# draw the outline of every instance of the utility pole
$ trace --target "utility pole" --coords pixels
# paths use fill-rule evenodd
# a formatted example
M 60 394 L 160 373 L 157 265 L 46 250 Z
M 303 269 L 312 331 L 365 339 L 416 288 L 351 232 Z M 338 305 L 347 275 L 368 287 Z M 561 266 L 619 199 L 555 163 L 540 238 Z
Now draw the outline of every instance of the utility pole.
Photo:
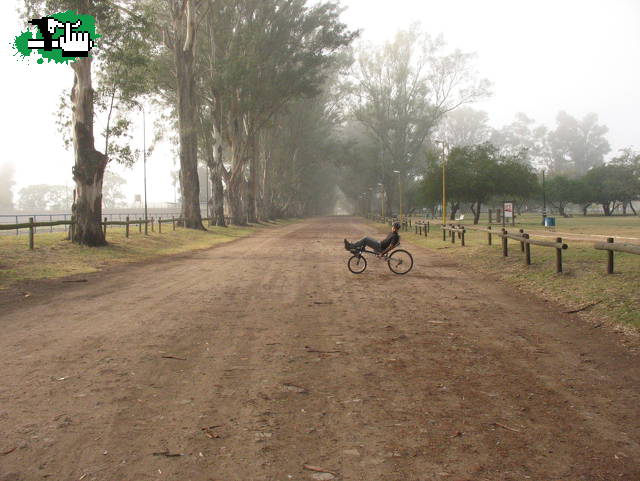
M 542 178 L 543 198 L 543 209 L 542 218 L 543 227 L 545 224 L 545 220 L 547 216 L 546 205 L 546 190 L 545 179 L 546 173 L 545 175 L 545 170 L 542 170 Z

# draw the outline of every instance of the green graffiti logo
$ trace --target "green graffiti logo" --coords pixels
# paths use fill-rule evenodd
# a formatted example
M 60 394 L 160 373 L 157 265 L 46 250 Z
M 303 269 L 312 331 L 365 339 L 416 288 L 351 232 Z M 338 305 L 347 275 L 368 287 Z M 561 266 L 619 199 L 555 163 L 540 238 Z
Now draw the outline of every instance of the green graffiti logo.
M 70 10 L 49 16 L 31 20 L 29 23 L 38 28 L 34 37 L 32 30 L 28 30 L 15 37 L 13 45 L 17 55 L 25 58 L 36 52 L 41 57 L 37 59 L 37 64 L 43 64 L 46 58 L 47 62 L 64 63 L 70 63 L 84 57 L 88 57 L 91 51 L 96 45 L 96 40 L 101 36 L 96 34 L 95 21 L 94 17 L 90 15 L 84 15 Z

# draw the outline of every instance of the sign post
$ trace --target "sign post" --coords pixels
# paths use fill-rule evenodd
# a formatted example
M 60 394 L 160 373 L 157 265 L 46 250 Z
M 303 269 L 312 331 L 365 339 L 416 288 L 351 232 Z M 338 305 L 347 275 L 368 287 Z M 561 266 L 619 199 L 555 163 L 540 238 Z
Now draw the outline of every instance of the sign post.
M 515 220 L 513 208 L 513 202 L 504 202 L 503 207 L 503 226 L 507 221 L 507 219 L 511 219 L 512 225 L 515 225 Z

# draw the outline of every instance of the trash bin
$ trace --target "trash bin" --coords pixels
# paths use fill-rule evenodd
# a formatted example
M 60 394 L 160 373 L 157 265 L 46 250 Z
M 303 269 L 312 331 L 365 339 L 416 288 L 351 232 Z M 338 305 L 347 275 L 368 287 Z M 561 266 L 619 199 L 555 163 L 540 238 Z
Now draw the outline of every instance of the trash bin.
M 555 217 L 546 217 L 544 220 L 544 226 L 547 228 L 556 228 Z

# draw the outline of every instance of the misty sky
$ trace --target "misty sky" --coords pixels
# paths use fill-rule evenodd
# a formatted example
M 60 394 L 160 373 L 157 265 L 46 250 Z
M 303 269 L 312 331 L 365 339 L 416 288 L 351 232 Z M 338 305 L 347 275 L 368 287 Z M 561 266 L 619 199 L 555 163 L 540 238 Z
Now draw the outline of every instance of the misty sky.
M 522 112 L 553 129 L 558 110 L 564 110 L 578 118 L 591 111 L 599 113 L 600 121 L 609 127 L 608 139 L 614 151 L 627 146 L 640 147 L 640 0 L 394 0 L 344 0 L 343 4 L 348 8 L 343 17 L 351 27 L 362 29 L 362 41 L 379 43 L 392 38 L 396 31 L 419 21 L 425 30 L 433 35 L 442 34 L 450 47 L 476 52 L 478 74 L 493 81 L 493 98 L 473 106 L 489 112 L 491 126 L 500 127 L 511 122 L 516 112 Z M 1 97 L 4 114 L 1 121 L 3 145 L 0 163 L 11 161 L 16 165 L 16 193 L 22 186 L 41 183 L 71 185 L 72 152 L 65 151 L 55 125 L 55 115 L 61 91 L 72 87 L 73 75 L 70 66 L 48 64 L 37 66 L 33 60 L 18 60 L 11 47 L 14 37 L 24 29 L 15 11 L 18 1 L 2 0 L 0 8 L 0 21 L 3 37 L 0 47 L 0 64 L 3 74 Z M 149 203 L 170 202 L 175 199 L 169 170 L 174 169 L 175 155 L 167 145 L 160 145 L 148 162 Z M 132 202 L 134 194 L 142 192 L 142 162 L 131 170 L 112 165 L 113 170 L 128 178 L 127 200 Z M 134 134 L 141 149 L 141 129 Z M 102 151 L 102 142 L 98 137 L 96 146 Z M 148 119 L 148 139 L 152 120 Z

